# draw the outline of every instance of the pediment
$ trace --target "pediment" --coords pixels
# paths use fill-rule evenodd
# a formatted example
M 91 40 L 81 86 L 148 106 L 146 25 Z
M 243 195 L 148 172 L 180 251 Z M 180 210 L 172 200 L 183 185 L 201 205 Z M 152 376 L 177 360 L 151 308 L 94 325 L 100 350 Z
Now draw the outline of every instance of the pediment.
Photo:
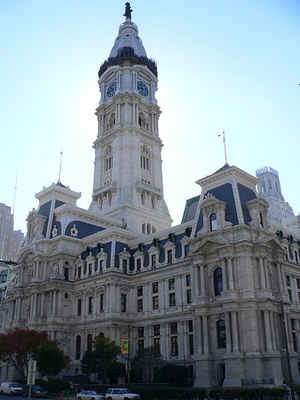
M 191 255 L 198 253 L 198 252 L 203 253 L 211 252 L 218 249 L 226 243 L 223 241 L 219 241 L 208 238 L 207 238 L 195 240 L 191 243 Z

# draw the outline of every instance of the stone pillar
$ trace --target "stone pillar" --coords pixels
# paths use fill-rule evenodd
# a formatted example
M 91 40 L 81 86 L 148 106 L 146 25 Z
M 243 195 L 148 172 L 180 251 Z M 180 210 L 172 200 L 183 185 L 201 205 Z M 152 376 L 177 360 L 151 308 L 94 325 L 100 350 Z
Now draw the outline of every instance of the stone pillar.
M 260 270 L 260 275 L 261 287 L 262 289 L 266 288 L 266 280 L 265 273 L 264 262 L 262 257 L 259 258 Z
M 208 354 L 209 352 L 209 347 L 208 330 L 208 325 L 209 319 L 208 321 L 208 316 L 204 315 L 202 316 L 203 320 L 203 348 L 204 354 Z
M 52 302 L 53 300 L 52 307 L 52 311 L 53 315 L 56 315 L 56 290 L 53 291 L 53 295 Z
M 199 316 L 195 316 L 194 321 L 194 328 L 193 332 L 194 336 L 194 347 L 195 351 L 194 352 L 197 357 L 202 353 L 201 332 L 201 321 Z
M 232 312 L 231 313 L 232 331 L 233 353 L 234 352 L 239 352 L 239 345 L 238 332 L 237 315 L 238 313 L 234 311 Z
M 33 296 L 33 318 L 35 318 L 37 313 L 37 293 L 34 293 Z
M 230 314 L 231 313 L 227 312 L 225 314 L 225 320 L 226 338 L 226 353 L 230 353 L 232 351 L 231 342 L 231 337 L 230 320 Z
M 228 288 L 229 290 L 233 290 L 234 288 L 233 274 L 233 270 L 232 259 L 230 258 L 227 259 L 228 275 Z
M 200 280 L 201 292 L 201 296 L 206 296 L 205 279 L 204 269 L 204 265 L 200 265 Z
M 198 280 L 199 266 L 195 265 L 193 265 L 192 270 L 192 293 L 194 298 L 199 295 L 199 287 Z
M 43 317 L 44 315 L 44 307 L 45 297 L 45 293 L 42 293 L 41 296 L 41 303 L 40 316 Z
M 266 336 L 266 347 L 268 352 L 271 352 L 272 350 L 272 340 L 270 328 L 270 317 L 269 312 L 270 311 L 266 310 L 264 312 L 264 320 Z

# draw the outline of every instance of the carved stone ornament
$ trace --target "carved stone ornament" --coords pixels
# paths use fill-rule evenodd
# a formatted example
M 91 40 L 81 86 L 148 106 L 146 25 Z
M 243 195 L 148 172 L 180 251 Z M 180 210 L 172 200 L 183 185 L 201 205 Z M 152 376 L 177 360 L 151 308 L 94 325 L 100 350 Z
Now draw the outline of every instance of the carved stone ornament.
M 52 230 L 52 237 L 56 237 L 58 233 L 58 231 L 56 226 L 55 224 Z
M 71 236 L 74 237 L 78 237 L 78 230 L 75 224 L 73 224 L 73 226 L 70 231 Z

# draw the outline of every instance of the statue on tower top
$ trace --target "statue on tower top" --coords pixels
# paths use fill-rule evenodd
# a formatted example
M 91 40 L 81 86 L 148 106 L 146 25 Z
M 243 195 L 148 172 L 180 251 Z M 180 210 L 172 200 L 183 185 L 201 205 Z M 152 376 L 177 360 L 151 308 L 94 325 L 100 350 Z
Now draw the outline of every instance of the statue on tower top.
M 126 19 L 130 19 L 131 21 L 131 16 L 132 10 L 130 6 L 130 4 L 131 3 L 127 2 L 125 4 L 125 10 L 124 17 L 125 15 Z

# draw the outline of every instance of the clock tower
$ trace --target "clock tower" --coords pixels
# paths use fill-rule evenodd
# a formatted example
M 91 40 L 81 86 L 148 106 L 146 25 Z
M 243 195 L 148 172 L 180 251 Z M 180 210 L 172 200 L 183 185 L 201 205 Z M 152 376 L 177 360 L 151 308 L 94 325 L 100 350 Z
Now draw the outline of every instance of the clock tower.
M 157 67 L 155 62 L 148 58 L 142 42 L 138 34 L 138 28 L 131 20 L 132 11 L 128 2 L 125 6 L 125 22 L 121 24 L 118 35 L 108 58 L 101 66 L 99 72 L 99 85 L 101 97 L 96 113 L 98 121 L 98 135 L 94 143 L 95 155 L 93 197 L 90 210 L 99 214 L 120 219 L 128 229 L 141 233 L 148 234 L 168 228 L 172 223 L 164 197 L 163 188 L 161 151 L 162 142 L 159 136 L 158 123 L 160 112 L 155 96 L 157 88 Z

